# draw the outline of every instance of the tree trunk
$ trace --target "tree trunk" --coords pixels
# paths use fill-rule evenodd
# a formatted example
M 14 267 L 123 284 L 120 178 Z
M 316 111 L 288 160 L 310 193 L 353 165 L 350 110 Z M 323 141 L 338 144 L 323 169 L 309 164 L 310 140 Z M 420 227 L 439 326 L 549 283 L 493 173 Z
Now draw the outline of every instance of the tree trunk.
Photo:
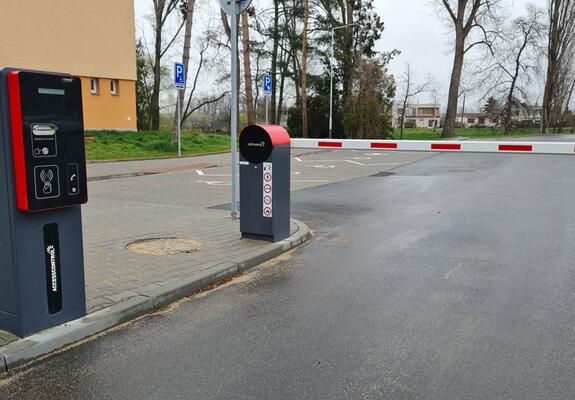
M 282 75 L 280 79 L 279 92 L 279 96 L 277 112 L 277 117 L 275 123 L 280 126 L 281 123 L 282 112 L 283 104 L 284 92 L 285 82 L 285 78 L 287 74 L 287 71 L 291 56 L 288 52 L 287 58 L 283 64 Z
M 343 30 L 345 30 L 344 43 L 344 53 L 342 69 L 342 83 L 343 93 L 342 104 L 346 104 L 346 100 L 350 87 L 350 82 L 352 74 L 354 59 L 353 26 L 349 26 Z M 345 0 L 345 19 L 343 20 L 343 24 L 350 25 L 354 23 L 354 17 L 353 12 L 355 4 L 355 0 Z
M 555 100 L 559 63 L 559 46 L 562 45 L 559 33 L 559 29 L 567 29 L 567 27 L 560 27 L 560 11 L 564 1 L 556 0 L 551 0 L 549 6 L 549 35 L 547 53 L 548 62 L 543 102 L 542 107 L 541 130 L 541 134 L 547 134 L 552 121 L 554 110 L 554 100 Z
M 270 121 L 276 121 L 276 93 L 277 61 L 280 35 L 279 34 L 279 6 L 280 0 L 273 0 L 274 8 L 274 16 L 273 39 L 271 63 L 271 69 L 270 73 L 272 78 L 272 89 L 270 105 L 270 116 L 269 114 Z
M 400 135 L 400 140 L 403 140 L 404 126 L 406 110 L 405 111 L 406 106 L 406 102 L 404 102 L 404 103 L 401 115 Z
M 304 0 L 304 13 L 303 32 L 302 55 L 302 60 L 301 64 L 302 72 L 302 94 L 301 92 L 302 100 L 301 108 L 302 110 L 302 136 L 307 139 L 308 135 L 308 129 L 307 106 L 307 64 L 308 30 L 309 8 L 309 0 Z
M 230 41 L 230 45 L 231 43 L 231 28 L 227 18 L 228 18 L 227 14 L 220 8 L 220 15 L 221 19 L 226 35 Z M 239 78 L 240 74 L 239 51 L 239 47 L 235 46 L 237 47 L 237 51 L 235 55 L 232 55 L 232 57 L 235 56 L 237 60 L 236 61 L 237 68 L 236 72 L 238 77 L 237 82 L 237 90 L 238 96 L 240 91 L 240 80 Z M 238 27 L 239 22 L 240 18 L 238 15 L 234 15 L 229 18 L 236 18 L 236 27 Z M 240 115 L 239 110 L 239 101 L 236 101 L 237 105 L 238 125 L 239 127 L 239 119 Z M 231 131 L 231 127 L 232 126 L 228 125 L 228 130 Z M 230 47 L 230 53 L 231 51 L 231 46 Z
M 565 106 L 563 111 L 561 117 L 559 125 L 559 133 L 562 133 L 563 129 L 565 125 L 566 118 L 569 111 L 569 106 L 571 102 L 572 96 L 575 89 L 575 78 L 571 83 L 570 87 L 569 92 Z
M 247 123 L 250 125 L 255 124 L 255 118 L 253 97 L 251 69 L 250 55 L 249 38 L 249 28 L 248 13 L 244 12 L 241 17 L 242 21 L 242 42 L 243 46 L 244 78 L 247 118 Z
M 153 87 L 150 108 L 151 118 L 150 125 L 150 129 L 155 131 L 159 130 L 159 101 L 160 91 L 161 69 L 161 58 L 162 30 L 163 28 L 161 24 L 163 11 L 163 2 L 160 9 L 160 7 L 155 8 L 155 19 L 156 23 L 155 32 L 154 60 L 153 73 Z
M 464 60 L 464 48 L 465 38 L 463 37 L 463 33 L 458 31 L 456 34 L 456 43 L 453 67 L 451 76 L 447 109 L 445 122 L 442 134 L 442 137 L 447 138 L 453 137 L 456 124 L 458 99 Z
M 195 4 L 195 0 L 187 0 L 186 17 L 183 50 L 182 62 L 184 65 L 186 75 L 188 74 L 189 60 L 190 59 L 191 35 L 193 24 L 193 17 Z M 178 96 L 177 100 L 180 106 L 180 121 L 178 121 L 177 112 L 174 113 L 171 141 L 173 143 L 177 143 L 177 131 L 176 133 L 177 124 L 181 125 L 185 95 L 186 88 L 178 91 Z

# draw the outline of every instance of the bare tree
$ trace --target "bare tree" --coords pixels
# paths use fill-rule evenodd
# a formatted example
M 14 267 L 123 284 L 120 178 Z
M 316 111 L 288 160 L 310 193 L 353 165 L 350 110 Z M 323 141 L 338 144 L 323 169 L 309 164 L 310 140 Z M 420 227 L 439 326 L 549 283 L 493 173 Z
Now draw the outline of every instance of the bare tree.
M 195 0 L 182 0 L 181 9 L 184 16 L 185 24 L 182 62 L 184 65 L 184 69 L 187 74 L 189 65 L 191 41 L 191 35 L 193 23 L 193 17 L 195 5 Z M 178 118 L 177 113 L 174 113 L 173 125 L 171 139 L 171 143 L 177 143 L 177 132 L 176 128 L 179 123 L 181 127 L 183 118 L 181 114 L 179 121 Z M 177 102 L 178 100 L 180 109 L 182 111 L 185 97 L 186 88 L 178 91 Z
M 247 117 L 247 121 L 249 125 L 255 124 L 255 118 L 252 85 L 251 67 L 250 59 L 251 55 L 250 51 L 249 20 L 249 15 L 253 9 L 251 8 L 241 15 L 243 55 L 244 72 L 244 80 L 245 94 Z
M 304 12 L 303 35 L 303 39 L 301 61 L 302 72 L 301 99 L 302 121 L 302 136 L 307 139 L 308 136 L 308 126 L 307 103 L 307 61 L 308 39 L 308 32 L 309 10 L 309 0 L 304 0 Z
M 182 107 L 181 118 L 181 124 L 183 125 L 190 116 L 197 110 L 202 108 L 206 105 L 218 102 L 230 92 L 226 91 L 218 95 L 203 97 L 196 105 L 194 99 L 198 86 L 198 82 L 201 72 L 206 65 L 210 66 L 214 61 L 210 61 L 208 52 L 214 39 L 213 33 L 208 31 L 204 37 L 200 46 L 199 54 L 199 58 L 197 61 L 197 67 L 188 92 L 185 107 Z
M 543 30 L 543 26 L 540 20 L 540 13 L 535 7 L 528 7 L 528 18 L 520 18 L 514 21 L 511 33 L 511 51 L 508 57 L 513 58 L 514 68 L 509 70 L 501 64 L 501 68 L 509 79 L 509 85 L 504 113 L 505 133 L 510 134 L 512 126 L 512 114 L 515 102 L 515 93 L 518 89 L 526 100 L 527 96 L 522 88 L 518 86 L 519 82 L 522 78 L 526 82 L 530 82 L 530 72 L 537 70 L 536 53 Z
M 163 57 L 172 45 L 178 36 L 185 23 L 185 18 L 183 18 L 177 30 L 170 40 L 164 46 L 162 42 L 163 35 L 168 19 L 173 12 L 178 9 L 179 0 L 153 0 L 154 12 L 153 28 L 155 40 L 154 49 L 153 84 L 150 110 L 151 108 L 151 119 L 150 128 L 153 130 L 159 130 L 159 114 L 160 110 L 159 105 L 161 74 L 161 61 Z
M 571 79 L 571 84 L 568 91 L 567 100 L 565 101 L 563 113 L 562 113 L 560 121 L 557 129 L 558 133 L 562 133 L 563 128 L 566 122 L 567 116 L 568 116 L 570 111 L 569 109 L 574 90 L 575 90 L 575 79 Z M 572 124 L 571 131 L 572 134 L 574 129 L 573 125 Z
M 274 26 L 272 32 L 272 39 L 273 47 L 272 45 L 271 64 L 271 74 L 273 82 L 271 96 L 271 100 L 270 121 L 276 121 L 276 99 L 277 87 L 276 83 L 277 77 L 277 65 L 279 45 L 280 40 L 279 27 L 280 13 L 279 6 L 282 1 L 278 0 L 273 0 L 274 16 Z
M 400 138 L 402 141 L 405 125 L 405 121 L 406 111 L 409 104 L 409 100 L 414 97 L 420 94 L 429 90 L 432 82 L 431 77 L 425 82 L 420 84 L 416 84 L 414 75 L 412 72 L 410 64 L 407 64 L 406 70 L 403 76 L 402 82 L 403 90 L 403 94 L 402 107 L 400 119 Z
M 564 102 L 568 100 L 573 78 L 573 60 L 575 53 L 575 0 L 549 0 L 548 7 L 549 18 L 547 56 L 547 72 L 542 109 L 541 128 L 541 133 L 548 133 L 549 127 L 553 124 L 558 125 Z
M 489 22 L 494 20 L 495 15 L 494 10 L 501 0 L 438 0 L 448 14 L 454 29 L 455 34 L 454 61 L 451 75 L 446 118 L 442 135 L 444 137 L 453 137 L 457 115 L 457 103 L 463 68 L 465 55 L 473 48 L 480 45 L 484 45 L 491 49 L 493 42 L 497 35 L 497 31 L 488 28 Z M 478 33 L 472 40 L 469 40 L 474 32 Z
M 223 27 L 227 37 L 230 43 L 230 53 L 231 51 L 231 27 L 228 21 L 228 17 L 226 13 L 220 8 L 220 14 Z M 235 52 L 237 53 L 231 56 L 236 58 L 236 62 L 237 68 L 236 73 L 238 77 L 240 76 L 239 49 Z M 240 15 L 233 15 L 229 18 L 236 18 L 236 25 L 237 27 L 240 19 Z M 237 92 L 239 96 L 240 90 L 240 79 L 237 79 Z M 237 113 L 239 122 L 239 115 L 240 117 L 239 109 L 240 103 L 238 98 L 237 105 L 238 111 Z
M 531 5 L 527 5 L 528 16 L 518 18 L 512 21 L 509 27 L 502 32 L 499 44 L 494 47 L 493 56 L 486 55 L 491 61 L 488 66 L 477 71 L 477 75 L 484 77 L 478 87 L 487 87 L 484 97 L 492 96 L 498 93 L 503 100 L 504 105 L 501 115 L 506 135 L 511 132 L 513 120 L 512 116 L 514 109 L 518 108 L 522 102 L 519 97 L 528 103 L 529 94 L 526 89 L 532 83 L 533 75 L 539 72 L 539 49 L 540 41 L 543 36 L 544 27 L 541 21 L 542 14 L 541 10 Z

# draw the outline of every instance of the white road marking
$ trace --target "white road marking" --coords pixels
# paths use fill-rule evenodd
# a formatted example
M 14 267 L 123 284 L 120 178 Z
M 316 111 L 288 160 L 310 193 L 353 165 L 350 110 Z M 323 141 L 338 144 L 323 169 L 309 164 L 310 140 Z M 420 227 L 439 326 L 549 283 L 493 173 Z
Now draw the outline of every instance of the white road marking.
M 198 183 L 204 183 L 208 185 L 219 186 L 227 186 L 231 185 L 231 182 L 229 181 L 207 181 L 199 180 Z
M 314 163 L 321 162 L 345 162 L 348 160 L 342 159 L 329 160 L 320 159 L 316 159 L 314 160 L 303 160 L 300 162 L 307 163 L 311 163 L 316 162 Z
M 363 164 L 366 166 L 381 166 L 398 165 L 402 163 L 395 162 L 391 162 L 389 163 L 377 163 Z
M 207 181 L 199 180 L 198 183 L 203 183 L 212 186 L 230 186 L 232 182 L 228 181 Z M 329 182 L 329 180 L 327 179 L 318 179 L 316 180 L 291 180 L 292 183 L 318 183 Z
M 302 161 L 299 157 L 294 157 L 296 161 L 297 160 L 298 162 L 302 162 Z
M 210 176 L 227 177 L 232 175 L 230 174 L 207 174 L 205 173 L 201 170 L 196 170 L 196 173 L 201 176 Z
M 335 168 L 335 165 L 311 165 L 313 166 L 309 166 L 312 167 L 322 169 L 331 169 Z
M 363 166 L 366 165 L 359 162 L 350 160 L 344 160 L 347 162 L 357 165 Z
M 451 275 L 459 270 L 463 265 L 462 263 L 459 263 L 456 267 L 448 272 L 444 277 L 445 280 L 449 279 Z

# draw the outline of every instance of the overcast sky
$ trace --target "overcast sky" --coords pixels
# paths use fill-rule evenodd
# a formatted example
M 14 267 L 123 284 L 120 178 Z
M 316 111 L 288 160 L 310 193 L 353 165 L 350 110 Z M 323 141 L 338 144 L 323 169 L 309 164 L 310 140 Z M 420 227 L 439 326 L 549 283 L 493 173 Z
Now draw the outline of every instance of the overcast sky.
M 436 8 L 433 7 L 433 0 L 375 0 L 374 2 L 385 23 L 385 30 L 382 38 L 377 45 L 379 50 L 388 51 L 395 48 L 401 50 L 402 54 L 396 58 L 390 67 L 390 71 L 397 77 L 401 76 L 407 63 L 411 64 L 413 70 L 419 78 L 425 80 L 429 74 L 433 77 L 437 85 L 441 102 L 446 102 L 450 76 L 454 57 L 450 51 L 451 29 L 445 26 L 437 14 Z M 532 4 L 542 7 L 546 6 L 547 0 L 532 0 L 528 1 L 516 0 L 508 0 L 509 12 L 509 19 L 524 14 L 526 4 Z M 478 105 L 472 99 L 472 108 Z M 421 101 L 431 100 L 424 96 Z
M 450 39 L 452 32 L 442 21 L 438 16 L 433 4 L 434 0 L 375 0 L 374 3 L 378 12 L 385 24 L 385 30 L 382 38 L 377 44 L 378 50 L 385 51 L 396 49 L 401 50 L 402 54 L 395 59 L 390 66 L 390 70 L 396 77 L 400 77 L 407 63 L 411 64 L 413 70 L 418 78 L 424 79 L 429 75 L 433 77 L 438 90 L 440 102 L 445 103 L 447 94 L 453 58 L 450 52 Z M 196 27 L 200 25 L 197 18 L 201 15 L 211 14 L 210 20 L 217 22 L 218 0 L 196 0 L 197 8 L 194 23 Z M 509 7 L 509 19 L 524 14 L 526 4 L 531 3 L 544 8 L 548 0 L 506 0 Z M 136 21 L 139 27 L 143 26 L 143 17 L 150 14 L 152 0 L 135 0 Z M 478 108 L 478 102 L 472 98 L 470 102 L 470 108 Z M 424 102 L 430 100 L 424 96 L 418 100 Z M 136 30 L 140 34 L 141 28 Z

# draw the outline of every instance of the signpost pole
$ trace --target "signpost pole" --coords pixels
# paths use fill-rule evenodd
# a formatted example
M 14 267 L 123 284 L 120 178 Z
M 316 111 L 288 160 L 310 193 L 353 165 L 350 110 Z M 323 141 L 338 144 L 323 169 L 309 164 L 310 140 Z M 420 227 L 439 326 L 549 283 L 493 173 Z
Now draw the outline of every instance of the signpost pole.
M 331 37 L 331 43 L 330 66 L 330 91 L 329 114 L 329 130 L 328 130 L 330 140 L 333 136 L 333 76 L 334 42 L 334 31 L 332 28 Z
M 266 73 L 263 77 L 264 78 L 263 83 L 265 102 L 265 120 L 266 124 L 269 124 L 269 100 L 271 96 L 273 83 L 271 75 Z
M 231 212 L 231 216 L 233 220 L 238 219 L 238 167 L 239 163 L 237 145 L 238 115 L 238 62 L 237 55 L 238 51 L 237 47 L 238 25 L 238 16 L 247 9 L 252 0 L 220 0 L 220 6 L 231 18 L 231 112 L 230 130 L 231 142 L 231 169 L 232 177 L 231 181 L 232 187 Z
M 178 88 L 176 89 L 177 101 L 177 122 L 176 127 L 177 131 L 178 149 L 178 157 L 182 156 L 181 155 L 181 126 L 180 128 L 181 122 L 181 113 L 180 94 L 180 90 L 182 90 Z
M 237 61 L 237 21 L 238 15 L 235 13 L 231 15 L 231 53 L 232 57 L 231 66 L 231 129 L 231 140 L 232 166 L 231 170 L 232 176 L 232 189 L 231 212 L 231 216 L 234 220 L 238 218 L 237 189 L 238 183 L 238 159 L 237 146 L 238 112 L 238 89 L 237 84 L 238 80 Z M 237 10 L 237 2 L 232 0 L 235 9 Z
M 177 148 L 177 156 L 180 157 L 181 155 L 181 116 L 181 110 L 180 91 L 184 89 L 186 80 L 185 67 L 183 63 L 175 63 L 174 70 L 174 85 L 176 89 L 176 120 Z

